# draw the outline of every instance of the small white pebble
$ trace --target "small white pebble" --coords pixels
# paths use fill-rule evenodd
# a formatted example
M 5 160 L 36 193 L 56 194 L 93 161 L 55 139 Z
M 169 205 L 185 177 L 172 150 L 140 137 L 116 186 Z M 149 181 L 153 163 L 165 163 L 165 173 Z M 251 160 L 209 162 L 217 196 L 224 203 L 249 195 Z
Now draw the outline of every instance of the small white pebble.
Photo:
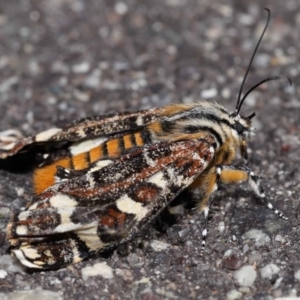
M 234 300 L 239 299 L 241 298 L 243 294 L 240 292 L 236 290 L 232 290 L 230 291 L 225 295 L 227 296 L 226 299 L 229 300 Z
M 86 267 L 81 270 L 82 279 L 85 280 L 86 280 L 90 277 L 99 276 L 103 276 L 101 277 L 109 279 L 114 277 L 112 268 L 105 263 L 107 262 L 101 262 L 103 263 L 98 263 L 92 266 Z
M 4 270 L 1 269 L 0 272 L 0 279 L 4 279 L 7 275 L 8 273 Z
M 153 250 L 159 252 L 165 250 L 170 247 L 170 245 L 166 243 L 156 240 L 154 240 L 150 242 L 150 245 Z
M 217 89 L 213 88 L 205 90 L 204 89 L 201 93 L 201 98 L 206 99 L 210 99 L 216 96 L 217 96 L 218 92 Z
M 298 281 L 300 281 L 300 270 L 297 270 L 294 274 L 295 279 Z
M 19 197 L 23 196 L 24 192 L 24 188 L 18 187 L 16 189 L 17 194 Z
M 81 74 L 82 73 L 87 73 L 90 69 L 90 64 L 87 62 L 81 62 L 80 64 L 74 65 L 72 67 L 72 71 L 75 73 Z
M 271 241 L 269 236 L 261 230 L 253 229 L 250 230 L 242 235 L 243 239 L 250 239 L 255 240 L 256 246 L 262 246 L 266 244 L 269 244 L 270 242 Z
M 128 7 L 126 3 L 122 2 L 118 2 L 114 5 L 116 6 L 114 7 L 117 14 L 121 15 L 125 15 L 127 13 L 128 9 Z
M 252 266 L 247 265 L 242 267 L 241 268 L 233 273 L 233 276 L 237 283 L 241 286 L 252 286 L 257 276 L 257 273 Z
M 224 231 L 225 229 L 225 223 L 223 222 L 219 222 L 218 227 L 218 229 L 221 235 Z
M 272 277 L 280 271 L 280 269 L 277 265 L 273 264 L 269 264 L 264 267 L 260 269 L 260 271 L 262 278 L 271 279 L 272 279 Z

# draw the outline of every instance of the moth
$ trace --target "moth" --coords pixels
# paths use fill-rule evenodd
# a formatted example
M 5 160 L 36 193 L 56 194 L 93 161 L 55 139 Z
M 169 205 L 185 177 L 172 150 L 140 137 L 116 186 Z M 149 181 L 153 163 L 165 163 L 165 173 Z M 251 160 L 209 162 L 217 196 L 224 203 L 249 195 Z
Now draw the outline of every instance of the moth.
M 207 221 L 214 194 L 220 184 L 248 182 L 254 193 L 266 206 L 283 219 L 288 219 L 268 201 L 258 178 L 247 164 L 247 140 L 255 133 L 251 123 L 254 113 L 244 117 L 240 113 L 243 103 L 250 92 L 266 81 L 287 78 L 282 76 L 270 77 L 258 83 L 242 96 L 243 87 L 257 49 L 269 23 L 270 13 L 268 9 L 268 20 L 254 51 L 240 89 L 235 111 L 230 113 L 220 104 L 204 101 L 192 104 L 180 104 L 135 112 L 127 112 L 87 118 L 74 122 L 62 129 L 53 128 L 28 138 L 19 137 L 12 131 L 7 131 L 0 134 L 0 158 L 4 159 L 36 148 L 38 152 L 43 154 L 43 162 L 35 169 L 33 179 L 35 195 L 24 211 L 12 216 L 7 228 L 7 236 L 12 248 L 12 252 L 26 267 L 38 269 L 57 269 L 80 261 L 102 250 L 112 248 L 133 238 L 135 234 L 148 224 L 184 190 L 188 188 L 198 202 L 197 207 L 204 214 L 205 224 L 202 234 L 202 248 L 204 248 L 207 234 Z M 239 149 L 246 165 L 238 166 L 232 164 Z

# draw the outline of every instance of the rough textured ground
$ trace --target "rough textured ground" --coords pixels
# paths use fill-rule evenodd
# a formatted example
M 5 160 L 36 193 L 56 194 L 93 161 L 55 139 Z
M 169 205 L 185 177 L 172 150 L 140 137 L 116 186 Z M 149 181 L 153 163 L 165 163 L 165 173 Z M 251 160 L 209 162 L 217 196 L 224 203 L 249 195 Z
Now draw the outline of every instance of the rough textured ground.
M 190 212 L 182 216 L 163 233 L 152 225 L 131 244 L 128 253 L 112 252 L 58 271 L 32 273 L 24 270 L 8 256 L 8 245 L 5 235 L 5 227 L 12 211 L 18 211 L 31 198 L 31 174 L 0 169 L 0 250 L 0 299 L 19 299 L 23 297 L 39 299 L 166 299 L 272 299 L 278 297 L 296 296 L 300 288 L 300 229 L 299 225 L 300 173 L 300 109 L 299 88 L 300 6 L 298 0 L 249 1 L 133 0 L 118 2 L 110 0 L 78 1 L 65 0 L 39 1 L 35 0 L 9 1 L 1 0 L 0 5 L 0 130 L 11 128 L 19 129 L 27 136 L 55 125 L 58 126 L 84 116 L 159 106 L 177 102 L 189 102 L 204 99 L 220 101 L 231 110 L 234 106 L 240 81 L 266 19 L 265 6 L 272 10 L 272 19 L 250 74 L 247 87 L 270 75 L 287 75 L 293 80 L 295 86 L 290 89 L 284 81 L 273 82 L 260 88 L 249 97 L 243 108 L 245 115 L 256 111 L 255 125 L 258 133 L 251 143 L 251 165 L 262 178 L 266 193 L 276 206 L 286 213 L 290 221 L 280 220 L 253 198 L 246 185 L 220 191 L 218 195 L 219 204 L 210 221 L 206 258 L 199 257 L 200 237 L 202 218 Z

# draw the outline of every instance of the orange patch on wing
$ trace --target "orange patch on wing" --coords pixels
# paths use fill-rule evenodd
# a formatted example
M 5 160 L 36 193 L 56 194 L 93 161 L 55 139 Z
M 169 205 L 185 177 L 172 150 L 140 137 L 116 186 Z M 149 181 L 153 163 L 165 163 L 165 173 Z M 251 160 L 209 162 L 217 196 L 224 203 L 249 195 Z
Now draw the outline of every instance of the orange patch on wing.
M 144 145 L 144 141 L 143 140 L 140 132 L 138 132 L 134 134 L 136 143 L 137 146 L 141 146 Z
M 107 146 L 108 156 L 111 157 L 116 157 L 120 155 L 119 140 L 120 139 L 115 139 L 111 140 L 107 142 Z
M 89 162 L 88 162 L 86 157 L 86 153 L 80 153 L 82 154 L 75 155 L 72 159 L 73 165 L 75 170 L 78 170 L 86 168 L 89 166 Z
M 103 155 L 102 146 L 99 146 L 94 148 L 89 151 L 90 157 L 91 162 L 94 162 L 102 158 Z
M 35 194 L 39 194 L 49 187 L 51 186 L 55 183 L 54 176 L 56 172 L 56 168 L 57 166 L 61 166 L 66 168 L 70 168 L 71 163 L 69 158 L 64 158 L 57 161 L 52 164 L 39 168 L 35 169 L 33 177 L 34 189 Z
M 221 174 L 220 179 L 222 182 L 223 183 L 228 184 L 232 183 L 236 183 L 247 180 L 248 176 L 247 172 L 238 170 L 223 170 Z
M 125 149 L 129 149 L 133 147 L 134 145 L 132 143 L 131 138 L 131 134 L 127 134 L 129 135 L 125 135 L 123 138 L 124 144 Z

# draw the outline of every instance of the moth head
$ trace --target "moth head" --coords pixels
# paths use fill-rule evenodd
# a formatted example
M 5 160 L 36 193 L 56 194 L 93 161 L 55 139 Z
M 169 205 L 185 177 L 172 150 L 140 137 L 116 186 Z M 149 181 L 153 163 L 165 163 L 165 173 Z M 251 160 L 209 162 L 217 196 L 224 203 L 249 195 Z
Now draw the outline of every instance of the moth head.
M 255 112 L 250 115 L 246 117 L 241 116 L 237 113 L 235 112 L 231 114 L 231 117 L 233 121 L 233 128 L 236 132 L 239 138 L 244 141 L 253 135 L 254 135 L 254 127 L 250 126 L 252 125 L 252 123 L 251 119 L 256 115 Z

